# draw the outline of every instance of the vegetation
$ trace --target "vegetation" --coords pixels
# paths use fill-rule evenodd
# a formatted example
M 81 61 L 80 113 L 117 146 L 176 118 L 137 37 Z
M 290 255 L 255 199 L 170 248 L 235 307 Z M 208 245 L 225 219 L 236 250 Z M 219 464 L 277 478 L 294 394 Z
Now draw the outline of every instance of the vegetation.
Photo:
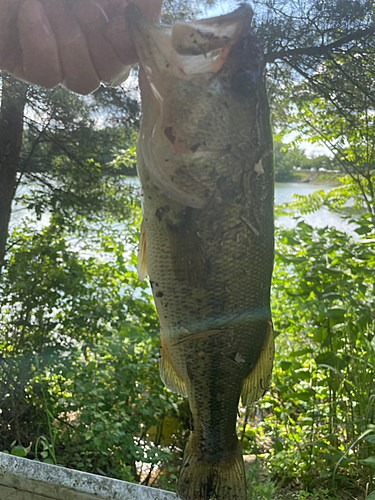
M 331 181 L 336 177 L 332 174 L 340 172 L 335 158 L 332 158 L 326 155 L 319 155 L 312 158 L 308 158 L 303 150 L 294 144 L 286 144 L 282 142 L 278 136 L 274 136 L 275 182 L 285 182 L 305 180 L 307 183 L 310 179 L 316 181 L 318 176 L 318 172 L 328 171 L 328 175 L 324 177 L 320 174 L 321 181 Z
M 69 222 L 52 217 L 49 224 L 38 232 L 30 227 L 30 221 L 14 231 L 11 237 L 12 248 L 9 253 L 2 280 L 2 291 L 0 299 L 0 339 L 2 350 L 0 373 L 1 408 L 0 417 L 0 447 L 14 454 L 128 480 L 141 480 L 147 484 L 149 478 L 141 476 L 143 466 L 136 467 L 136 462 L 154 465 L 164 461 L 173 462 L 174 452 L 185 431 L 180 420 L 180 406 L 185 404 L 164 388 L 158 373 L 158 342 L 157 319 L 146 284 L 140 284 L 134 270 L 136 262 L 132 251 L 136 243 L 139 214 L 136 208 L 132 219 L 119 228 L 113 226 L 114 220 L 96 221 L 88 226 L 79 218 Z M 177 437 L 171 434 L 178 429 Z
M 173 489 L 179 462 L 186 438 L 189 416 L 186 403 L 164 388 L 157 373 L 158 343 L 157 319 L 147 285 L 140 284 L 135 274 L 135 250 L 140 211 L 134 204 L 131 218 L 120 226 L 111 219 L 51 218 L 50 223 L 40 230 L 33 229 L 31 221 L 14 230 L 2 279 L 0 330 L 2 349 L 0 378 L 1 386 L 0 443 L 2 450 L 21 456 L 124 479 Z M 367 214 L 355 222 L 360 240 L 356 241 L 333 228 L 315 229 L 298 218 L 294 230 L 277 230 L 277 249 L 272 302 L 277 344 L 277 351 L 272 386 L 264 399 L 252 409 L 241 411 L 238 429 L 245 453 L 256 453 L 260 459 L 249 472 L 249 498 L 340 498 L 344 489 L 349 498 L 361 498 L 372 489 L 375 449 L 374 401 L 375 357 L 374 347 L 375 307 L 373 277 L 375 269 L 374 225 Z M 315 209 L 313 197 L 297 205 L 311 211 Z
M 122 180 L 129 169 L 134 173 L 134 151 L 135 135 L 139 117 L 139 104 L 131 95 L 120 90 L 102 87 L 94 95 L 87 97 L 78 96 L 61 88 L 47 90 L 21 84 L 6 74 L 1 80 L 1 99 L 0 130 L 4 130 L 0 137 L 0 150 L 3 160 L 0 165 L 0 270 L 7 248 L 7 240 L 11 204 L 20 186 L 32 186 L 28 199 L 29 207 L 35 211 L 37 217 L 48 210 L 62 214 L 116 214 L 125 216 L 129 191 L 123 189 Z M 106 126 L 98 127 L 98 115 Z M 122 151 L 122 161 L 118 158 Z M 9 142 L 13 146 L 8 150 Z M 111 163 L 117 157 L 117 162 Z M 111 196 L 105 195 L 111 191 Z
M 358 222 L 357 231 L 363 238 L 357 242 L 333 228 L 315 229 L 299 218 L 293 230 L 280 229 L 277 234 L 276 266 L 273 284 L 273 315 L 277 337 L 277 354 L 271 390 L 260 403 L 252 421 L 258 420 L 258 425 L 250 425 L 244 434 L 250 450 L 257 448 L 279 485 L 287 486 L 298 482 L 310 491 L 319 490 L 323 484 L 332 496 L 340 497 L 340 488 L 356 498 L 371 485 L 373 476 L 372 466 L 375 453 L 374 390 L 375 350 L 374 341 L 375 313 L 374 282 L 375 252 L 373 244 L 374 229 L 366 216 Z

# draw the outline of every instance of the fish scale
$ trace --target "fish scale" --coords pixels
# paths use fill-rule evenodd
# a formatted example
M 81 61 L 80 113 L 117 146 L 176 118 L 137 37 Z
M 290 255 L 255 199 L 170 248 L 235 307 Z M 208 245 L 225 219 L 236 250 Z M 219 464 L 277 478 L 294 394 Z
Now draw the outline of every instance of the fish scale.
M 148 273 L 159 318 L 161 335 L 160 364 L 161 375 L 167 387 L 188 399 L 192 416 L 192 429 L 181 468 L 177 492 L 183 500 L 244 500 L 246 496 L 243 460 L 236 432 L 237 411 L 240 399 L 248 406 L 264 393 L 271 375 L 274 349 L 270 308 L 270 289 L 273 261 L 273 168 L 272 139 L 260 48 L 250 27 L 252 12 L 247 5 L 226 16 L 189 23 L 178 23 L 171 28 L 154 26 L 134 4 L 128 7 L 130 27 L 141 65 L 140 74 L 143 114 L 137 149 L 138 170 L 143 192 L 143 220 L 140 240 L 139 263 L 140 279 Z

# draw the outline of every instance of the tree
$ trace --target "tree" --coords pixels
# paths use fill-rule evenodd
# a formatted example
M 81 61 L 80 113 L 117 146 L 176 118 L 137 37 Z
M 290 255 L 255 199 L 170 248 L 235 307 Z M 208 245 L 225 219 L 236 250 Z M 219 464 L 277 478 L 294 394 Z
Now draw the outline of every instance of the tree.
M 296 178 L 296 170 L 312 171 L 319 171 L 319 169 L 330 170 L 336 170 L 340 166 L 334 158 L 329 157 L 326 155 L 319 155 L 312 158 L 307 157 L 305 151 L 295 144 L 288 144 L 281 141 L 280 137 L 275 135 L 273 143 L 275 166 L 275 182 L 286 182 L 291 181 Z
M 311 142 L 321 141 L 329 148 L 343 171 L 347 174 L 352 186 L 350 191 L 348 182 L 341 190 L 342 196 L 346 191 L 346 199 L 357 193 L 356 200 L 374 219 L 375 215 L 375 188 L 374 184 L 375 166 L 375 145 L 374 122 L 375 103 L 370 95 L 374 93 L 374 82 L 369 68 L 362 66 L 362 74 L 355 63 L 345 62 L 342 69 L 343 74 L 337 74 L 335 70 L 337 61 L 324 63 L 324 69 L 320 75 L 315 75 L 315 79 L 320 85 L 325 86 L 325 97 L 312 94 L 306 82 L 290 84 L 289 89 L 290 103 L 287 109 L 285 126 L 298 130 L 300 138 L 308 137 Z M 328 89 L 325 85 L 325 80 L 330 77 L 336 84 L 335 90 Z M 350 73 L 353 77 L 356 70 L 356 85 L 353 84 L 353 78 L 349 78 Z
M 348 59 L 352 59 L 354 54 L 366 54 L 371 47 L 371 43 L 375 35 L 375 28 L 373 24 L 374 7 L 372 2 L 365 0 L 330 0 L 323 2 L 316 0 L 309 2 L 302 0 L 291 0 L 286 2 L 279 0 L 270 0 L 265 2 L 254 0 L 256 30 L 264 48 L 266 63 L 276 63 L 282 72 L 283 64 L 303 77 L 314 72 L 321 63 L 338 54 L 345 55 Z
M 361 194 L 362 202 L 369 213 L 374 214 L 374 202 L 373 169 L 374 157 L 373 115 L 375 107 L 374 76 L 375 47 L 374 4 L 366 0 L 350 1 L 335 0 L 326 2 L 306 2 L 300 1 L 255 3 L 260 8 L 256 20 L 258 33 L 266 51 L 265 59 L 270 63 L 269 71 L 271 98 L 274 108 L 274 121 L 287 133 L 294 129 L 301 139 L 324 143 L 331 151 L 340 168 L 347 173 L 352 182 L 353 189 Z
M 85 213 L 114 211 L 126 213 L 127 200 L 130 190 L 123 186 L 122 179 L 131 167 L 134 172 L 135 154 L 127 156 L 126 164 L 113 161 L 121 151 L 134 147 L 135 135 L 139 118 L 139 105 L 136 99 L 122 90 L 101 87 L 96 93 L 89 97 L 78 96 L 61 88 L 46 90 L 20 83 L 11 76 L 3 75 L 0 117 L 1 136 L 0 147 L 2 154 L 0 164 L 1 187 L 0 216 L 0 269 L 5 257 L 7 236 L 12 202 L 19 184 L 27 184 L 33 186 L 33 194 L 29 193 L 27 201 L 29 208 L 33 208 L 38 216 L 45 211 Z M 98 117 L 106 124 L 98 128 Z
M 17 174 L 19 170 L 19 161 L 22 141 L 24 110 L 26 103 L 26 85 L 13 79 L 12 77 L 4 76 L 2 83 L 0 118 L 0 210 L 0 271 L 5 256 L 9 222 L 11 213 L 11 205 L 17 186 Z
M 35 209 L 38 216 L 45 210 L 75 210 L 79 213 L 108 209 L 111 204 L 111 210 L 121 210 L 121 205 L 126 206 L 126 196 L 130 192 L 121 186 L 123 170 L 119 169 L 121 162 L 108 166 L 120 151 L 134 145 L 139 118 L 139 102 L 136 89 L 127 93 L 121 88 L 101 87 L 88 98 L 80 97 L 61 88 L 48 90 L 18 82 L 15 78 L 3 72 L 1 83 L 2 87 L 0 117 L 0 273 L 4 261 L 12 202 L 19 183 L 32 183 L 35 188 L 33 195 L 29 197 L 29 206 Z M 212 4 L 211 0 L 191 2 L 181 1 L 166 1 L 163 10 L 163 21 L 171 23 L 175 20 L 190 19 L 197 15 L 199 9 Z M 126 165 L 135 173 L 135 160 L 127 155 Z M 104 194 L 105 189 L 112 191 L 110 197 Z M 104 125 L 97 125 L 99 115 Z M 114 193 L 120 197 L 116 203 Z

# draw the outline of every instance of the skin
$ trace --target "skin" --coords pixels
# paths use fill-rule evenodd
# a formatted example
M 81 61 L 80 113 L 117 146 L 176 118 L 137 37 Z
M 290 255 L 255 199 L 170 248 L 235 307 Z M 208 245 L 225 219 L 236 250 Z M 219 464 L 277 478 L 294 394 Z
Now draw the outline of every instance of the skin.
M 82 94 L 87 94 L 95 90 L 101 82 L 117 85 L 127 77 L 127 66 L 137 62 L 137 56 L 128 28 L 124 11 L 130 2 L 136 3 L 156 23 L 159 17 L 163 0 L 0 0 L 0 69 L 5 70 L 17 77 L 30 83 L 52 88 L 60 84 L 73 91 Z

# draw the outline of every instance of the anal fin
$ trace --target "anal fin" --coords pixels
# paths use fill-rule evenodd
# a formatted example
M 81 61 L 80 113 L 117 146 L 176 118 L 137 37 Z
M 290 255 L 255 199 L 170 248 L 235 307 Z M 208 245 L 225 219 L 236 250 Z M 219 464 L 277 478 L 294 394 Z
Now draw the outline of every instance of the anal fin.
M 142 282 L 145 278 L 147 274 L 147 256 L 146 237 L 144 225 L 144 221 L 142 221 L 141 226 L 139 240 L 138 254 L 137 263 L 137 269 L 139 280 Z
M 260 355 L 254 368 L 250 374 L 245 380 L 242 388 L 241 399 L 243 405 L 247 407 L 263 396 L 269 384 L 272 372 L 275 349 L 274 346 L 273 327 L 271 322 L 269 322 L 266 338 Z
M 172 364 L 169 354 L 167 350 L 162 341 L 161 340 L 159 366 L 160 374 L 161 378 L 168 389 L 177 394 L 183 397 L 187 397 L 187 392 L 186 387 L 184 381 L 180 378 Z

